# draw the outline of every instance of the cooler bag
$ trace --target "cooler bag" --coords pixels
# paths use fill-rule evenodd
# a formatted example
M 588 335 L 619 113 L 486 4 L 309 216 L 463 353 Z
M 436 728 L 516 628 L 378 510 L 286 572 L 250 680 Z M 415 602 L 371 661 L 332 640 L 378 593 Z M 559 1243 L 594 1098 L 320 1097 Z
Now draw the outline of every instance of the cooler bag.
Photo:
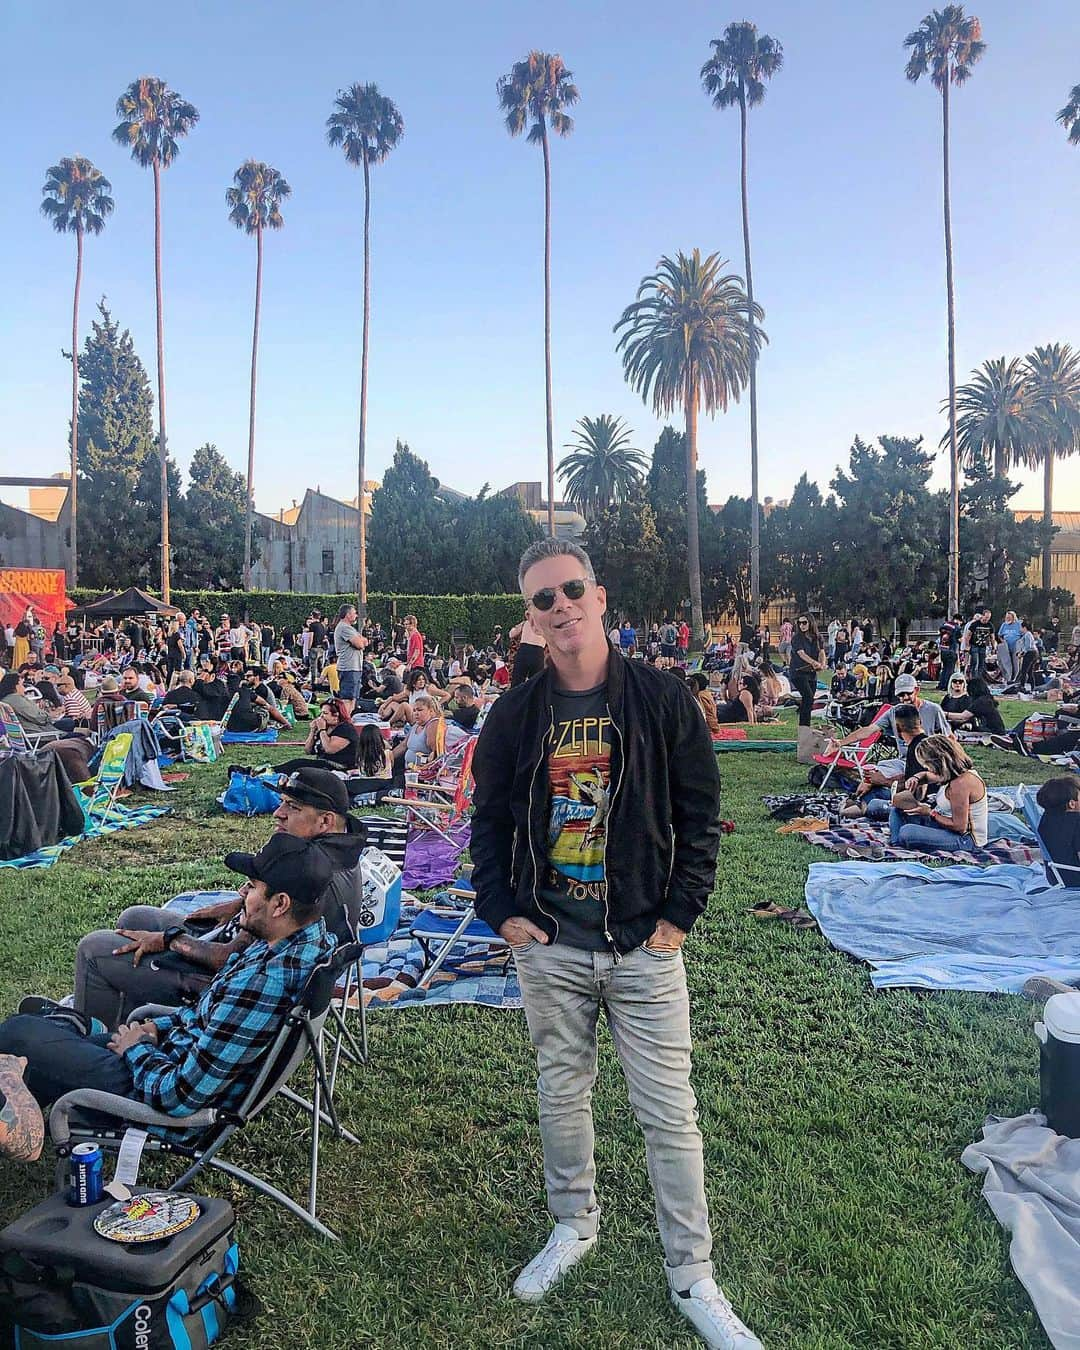
M 0 1327 L 12 1328 L 16 1350 L 202 1350 L 219 1340 L 236 1309 L 238 1257 L 232 1206 L 223 1199 L 171 1194 L 135 1187 L 132 1198 L 163 1217 L 163 1236 L 135 1242 L 116 1242 L 94 1230 L 94 1220 L 116 1202 L 110 1197 L 90 1206 L 72 1207 L 64 1194 L 53 1195 L 0 1232 Z M 196 1202 L 200 1213 L 188 1227 L 169 1233 L 167 1202 Z
M 1035 1031 L 1040 1043 L 1040 1086 L 1041 1110 L 1046 1117 L 1048 1126 L 1057 1133 L 1072 1138 L 1080 1138 L 1080 991 L 1055 994 L 1045 1004 L 1042 1021 L 1035 1024 Z

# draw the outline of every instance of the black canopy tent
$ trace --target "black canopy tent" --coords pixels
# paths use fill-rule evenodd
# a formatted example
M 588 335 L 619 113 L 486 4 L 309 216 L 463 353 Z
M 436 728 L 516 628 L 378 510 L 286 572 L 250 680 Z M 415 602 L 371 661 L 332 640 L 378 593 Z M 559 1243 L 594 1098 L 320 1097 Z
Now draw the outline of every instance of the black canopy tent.
M 181 612 L 178 608 L 155 598 L 135 586 L 122 591 L 107 594 L 95 601 L 69 611 L 70 617 L 93 619 L 140 617 L 148 615 L 172 616 Z

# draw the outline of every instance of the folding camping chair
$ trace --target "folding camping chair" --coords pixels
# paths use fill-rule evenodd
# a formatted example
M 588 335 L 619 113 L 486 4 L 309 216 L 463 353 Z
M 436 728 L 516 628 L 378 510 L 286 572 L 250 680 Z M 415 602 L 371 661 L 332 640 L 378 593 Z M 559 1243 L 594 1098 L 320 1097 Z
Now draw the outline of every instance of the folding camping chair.
M 71 1150 L 80 1143 L 95 1143 L 105 1151 L 118 1152 L 129 1129 L 151 1130 L 144 1147 L 155 1153 L 175 1154 L 192 1162 L 169 1188 L 184 1191 L 206 1167 L 214 1167 L 278 1203 L 321 1235 L 337 1242 L 337 1235 L 316 1216 L 320 1128 L 328 1123 L 338 1136 L 358 1144 L 359 1140 L 340 1125 L 334 1108 L 319 1041 L 340 969 L 357 959 L 356 949 L 350 944 L 336 950 L 314 969 L 301 995 L 262 1058 L 262 1066 L 245 1099 L 233 1110 L 206 1108 L 184 1117 L 172 1117 L 124 1097 L 91 1089 L 79 1089 L 65 1094 L 51 1107 L 48 1129 L 57 1154 L 57 1185 L 63 1184 Z M 233 1135 L 261 1113 L 278 1094 L 303 1108 L 312 1119 L 306 1208 L 266 1180 L 217 1156 Z M 315 1071 L 313 1098 L 308 1102 L 288 1088 L 289 1081 L 310 1053 Z M 154 1016 L 154 1008 L 137 1010 L 133 1017 Z M 116 1123 L 102 1126 L 96 1122 L 104 1115 Z
M 471 736 L 421 771 L 415 784 L 407 786 L 404 796 L 386 795 L 382 803 L 404 810 L 406 825 L 434 831 L 455 849 L 459 846 L 452 833 L 452 828 L 463 820 L 471 806 L 473 792 L 472 763 L 478 737 Z
M 475 892 L 470 883 L 460 881 L 447 889 L 446 894 L 466 902 L 460 912 L 435 905 L 425 908 L 410 927 L 410 935 L 419 941 L 424 957 L 424 969 L 417 988 L 428 987 L 455 947 L 487 948 L 487 956 L 504 951 L 507 968 L 513 955 L 511 946 L 482 920 L 475 916 Z
M 1041 857 L 1046 869 L 1055 879 L 1057 886 L 1064 887 L 1068 884 L 1062 874 L 1067 873 L 1080 875 L 1080 866 L 1057 863 L 1052 859 L 1040 834 L 1038 828 L 1043 812 L 1036 799 L 1036 792 L 1028 785 L 1021 785 L 1019 795 L 1021 808 L 1026 821 L 1036 837 Z
M 0 724 L 12 750 L 29 752 L 38 749 L 42 742 L 47 742 L 57 737 L 57 733 L 44 730 L 37 732 L 28 732 L 18 720 L 10 705 L 5 702 L 0 702 Z
M 865 765 L 868 761 L 871 749 L 877 744 L 883 733 L 883 729 L 880 725 L 872 724 L 866 728 L 865 734 L 856 741 L 847 745 L 838 745 L 831 755 L 817 754 L 813 756 L 814 763 L 825 767 L 827 771 L 818 789 L 824 790 L 834 770 L 860 776 Z M 890 705 L 882 704 L 879 713 Z
M 120 789 L 123 783 L 125 765 L 133 740 L 131 732 L 121 732 L 112 736 L 103 746 L 96 777 L 77 786 L 87 825 L 91 826 L 106 821 L 115 809 Z

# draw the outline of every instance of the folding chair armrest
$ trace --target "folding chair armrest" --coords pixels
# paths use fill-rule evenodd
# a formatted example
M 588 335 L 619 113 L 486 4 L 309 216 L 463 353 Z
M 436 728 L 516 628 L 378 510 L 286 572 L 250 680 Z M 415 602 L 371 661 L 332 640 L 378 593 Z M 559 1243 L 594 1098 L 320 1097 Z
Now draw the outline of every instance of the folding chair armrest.
M 71 1137 L 70 1117 L 73 1111 L 78 1109 L 103 1113 L 132 1124 L 156 1126 L 167 1129 L 188 1129 L 209 1126 L 216 1122 L 218 1115 L 216 1108 L 208 1108 L 183 1117 L 171 1116 L 123 1096 L 87 1088 L 73 1090 L 59 1098 L 52 1107 L 49 1118 L 49 1132 L 56 1148 L 66 1147 Z

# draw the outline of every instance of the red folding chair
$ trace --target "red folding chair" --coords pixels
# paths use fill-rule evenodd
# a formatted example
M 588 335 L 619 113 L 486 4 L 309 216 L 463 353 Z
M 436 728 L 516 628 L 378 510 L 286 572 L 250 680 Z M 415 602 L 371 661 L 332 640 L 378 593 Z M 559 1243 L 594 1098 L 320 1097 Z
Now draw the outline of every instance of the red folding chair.
M 883 735 L 883 727 L 873 723 L 865 728 L 865 732 L 857 741 L 844 745 L 838 745 L 832 755 L 818 754 L 813 756 L 814 762 L 827 770 L 818 790 L 824 790 L 833 772 L 837 770 L 861 777 L 862 771 L 869 759 L 870 752 Z M 879 717 L 890 705 L 884 702 L 875 714 L 875 718 Z

